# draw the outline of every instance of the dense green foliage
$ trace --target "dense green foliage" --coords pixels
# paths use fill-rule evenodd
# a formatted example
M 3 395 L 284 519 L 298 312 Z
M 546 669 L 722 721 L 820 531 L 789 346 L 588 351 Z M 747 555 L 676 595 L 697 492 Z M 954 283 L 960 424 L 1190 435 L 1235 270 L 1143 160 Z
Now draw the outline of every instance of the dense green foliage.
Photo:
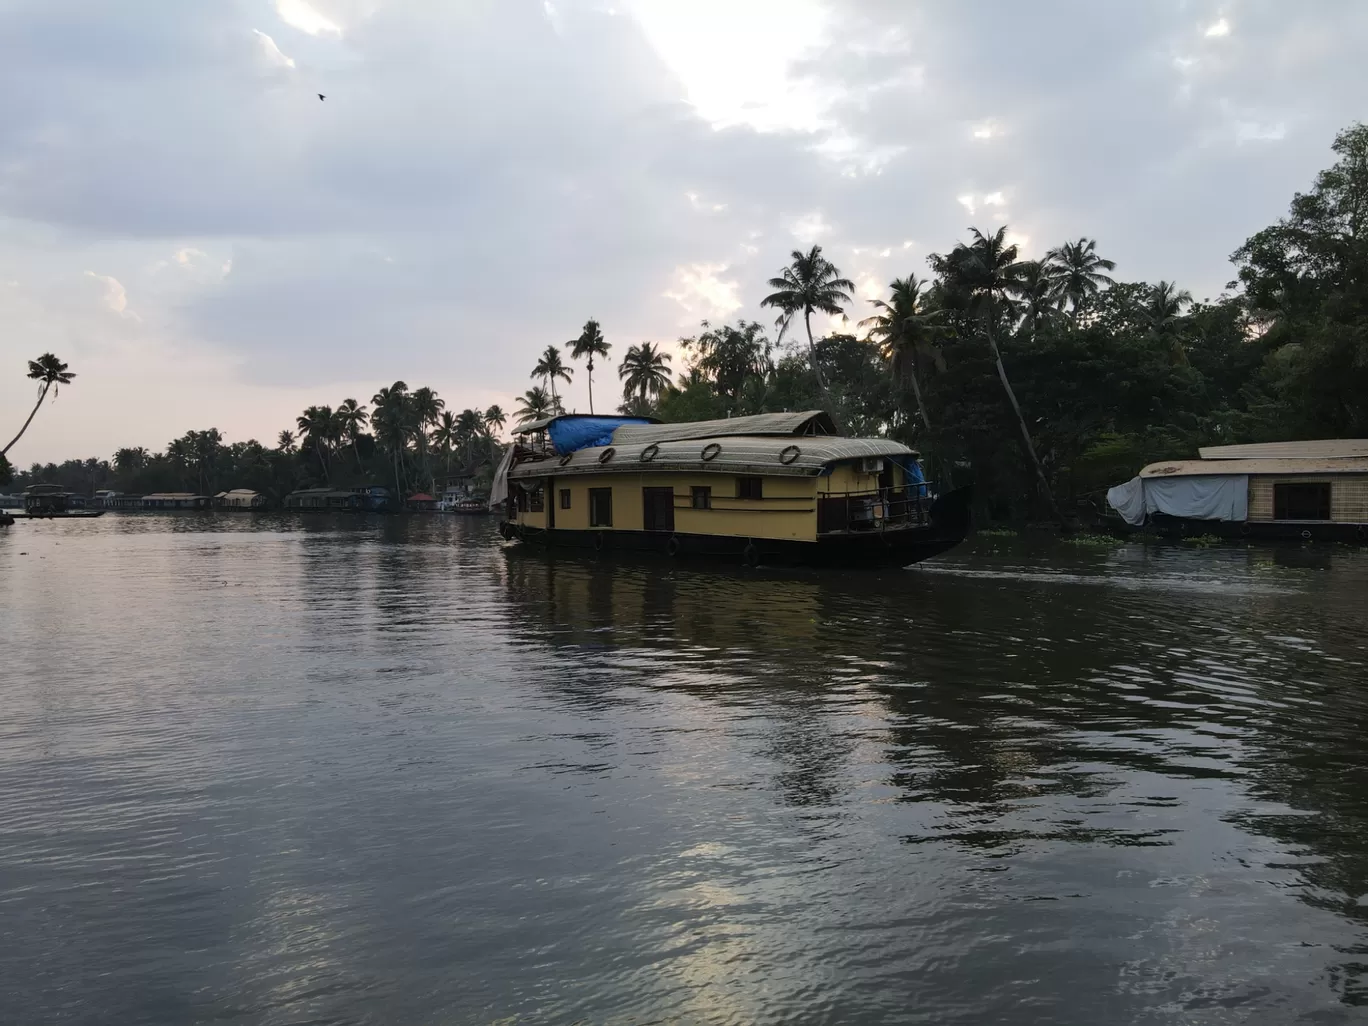
M 761 304 L 779 312 L 774 339 L 757 321 L 703 325 L 696 335 L 679 340 L 683 366 L 671 381 L 670 357 L 651 341 L 629 346 L 619 369 L 623 412 L 679 421 L 824 406 L 851 434 L 889 434 L 923 451 L 932 477 L 952 485 L 975 479 L 983 511 L 1003 520 L 1045 515 L 1056 497 L 1063 508 L 1091 500 L 1150 460 L 1193 455 L 1200 444 L 1368 435 L 1368 128 L 1356 124 L 1335 139 L 1336 163 L 1293 200 L 1288 216 L 1249 239 L 1232 255 L 1239 272 L 1234 293 L 1203 304 L 1169 281 L 1146 283 L 1113 278 L 1114 266 L 1087 237 L 1064 242 L 1039 261 L 1020 260 L 1003 226 L 931 256 L 929 278 L 899 277 L 854 334 L 814 335 L 811 315 L 853 314 L 852 285 L 816 248 L 795 252 Z M 375 394 L 370 409 L 349 400 L 336 409 L 310 406 L 272 448 L 251 441 L 226 446 L 217 431 L 190 432 L 159 454 L 120 449 L 112 464 L 91 460 L 31 469 L 14 477 L 19 486 L 46 479 L 83 492 L 102 487 L 139 491 L 249 487 L 277 496 L 306 484 L 384 482 L 404 493 L 462 475 L 490 472 L 504 415 L 496 409 L 452 415 L 433 392 L 398 383 Z M 553 345 L 542 354 L 514 411 L 521 423 L 562 410 L 558 386 L 574 376 Z M 597 320 L 565 346 L 588 374 L 611 351 Z M 788 333 L 796 318 L 805 330 L 798 340 Z
M 498 406 L 452 414 L 435 392 L 427 388 L 411 390 L 402 380 L 379 390 L 369 406 L 348 398 L 336 408 L 311 406 L 296 419 L 298 431 L 282 430 L 272 448 L 254 440 L 227 445 L 218 429 L 191 432 L 171 442 L 163 453 L 150 453 L 144 448 L 122 448 L 108 461 L 93 459 L 34 466 L 14 477 L 17 487 L 45 481 L 85 495 L 106 487 L 132 494 L 172 491 L 212 494 L 231 488 L 253 488 L 277 500 L 295 489 L 323 485 L 346 487 L 364 484 L 384 484 L 403 497 L 418 491 L 439 491 L 449 482 L 488 476 L 501 451 L 495 439 L 508 420 Z

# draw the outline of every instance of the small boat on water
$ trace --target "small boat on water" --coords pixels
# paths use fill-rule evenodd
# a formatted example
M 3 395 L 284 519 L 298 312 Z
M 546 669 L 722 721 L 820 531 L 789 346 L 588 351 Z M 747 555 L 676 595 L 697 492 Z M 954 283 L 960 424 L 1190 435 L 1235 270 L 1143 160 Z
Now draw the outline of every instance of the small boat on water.
M 506 539 L 535 544 L 735 561 L 752 564 L 903 567 L 946 551 L 963 541 L 970 523 L 970 488 L 962 488 L 937 497 L 925 480 L 915 451 L 889 439 L 840 437 L 827 413 L 808 411 L 664 425 L 647 418 L 565 415 L 520 426 L 495 478 L 491 500 L 504 508 L 500 529 Z
M 1167 460 L 1145 466 L 1136 477 L 1107 491 L 1107 501 L 1130 529 L 1148 529 L 1164 535 L 1202 535 L 1272 539 L 1368 542 L 1368 439 L 1333 439 L 1202 447 L 1196 460 Z
M 14 518 L 35 519 L 87 519 L 102 516 L 105 510 L 85 508 L 85 497 L 67 492 L 57 485 L 32 485 L 23 495 L 24 511 L 11 514 Z

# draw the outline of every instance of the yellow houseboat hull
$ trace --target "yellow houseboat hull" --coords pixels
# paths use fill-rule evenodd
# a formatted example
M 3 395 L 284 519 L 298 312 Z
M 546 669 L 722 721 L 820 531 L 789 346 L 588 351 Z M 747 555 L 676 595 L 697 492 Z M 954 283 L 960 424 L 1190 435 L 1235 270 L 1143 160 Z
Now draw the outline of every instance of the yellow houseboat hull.
M 700 560 L 758 565 L 880 568 L 903 567 L 942 554 L 963 542 L 969 528 L 971 487 L 960 488 L 931 502 L 927 524 L 880 527 L 820 535 L 813 541 L 773 538 L 617 529 L 549 529 L 503 520 L 499 530 L 505 539 L 530 545 L 608 553 L 649 554 L 684 560 Z

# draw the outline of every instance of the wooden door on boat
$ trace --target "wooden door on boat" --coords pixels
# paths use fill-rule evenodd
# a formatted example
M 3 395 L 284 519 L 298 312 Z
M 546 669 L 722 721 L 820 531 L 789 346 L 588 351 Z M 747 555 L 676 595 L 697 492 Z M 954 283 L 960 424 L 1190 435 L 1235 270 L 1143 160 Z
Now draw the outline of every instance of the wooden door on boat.
M 643 529 L 649 532 L 674 532 L 674 492 L 672 487 L 645 487 L 643 491 Z

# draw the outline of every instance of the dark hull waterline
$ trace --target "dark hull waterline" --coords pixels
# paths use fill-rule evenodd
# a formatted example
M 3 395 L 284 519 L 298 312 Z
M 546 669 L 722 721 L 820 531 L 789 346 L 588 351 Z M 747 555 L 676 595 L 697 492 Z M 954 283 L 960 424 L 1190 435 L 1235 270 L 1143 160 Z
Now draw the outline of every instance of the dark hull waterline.
M 583 530 L 533 528 L 506 521 L 499 525 L 506 539 L 534 546 L 606 553 L 631 553 L 663 556 L 674 559 L 741 563 L 759 565 L 881 568 L 907 566 L 947 552 L 963 541 L 968 531 L 971 490 L 968 486 L 942 496 L 931 505 L 929 525 L 821 535 L 815 542 L 636 530 L 595 529 Z

